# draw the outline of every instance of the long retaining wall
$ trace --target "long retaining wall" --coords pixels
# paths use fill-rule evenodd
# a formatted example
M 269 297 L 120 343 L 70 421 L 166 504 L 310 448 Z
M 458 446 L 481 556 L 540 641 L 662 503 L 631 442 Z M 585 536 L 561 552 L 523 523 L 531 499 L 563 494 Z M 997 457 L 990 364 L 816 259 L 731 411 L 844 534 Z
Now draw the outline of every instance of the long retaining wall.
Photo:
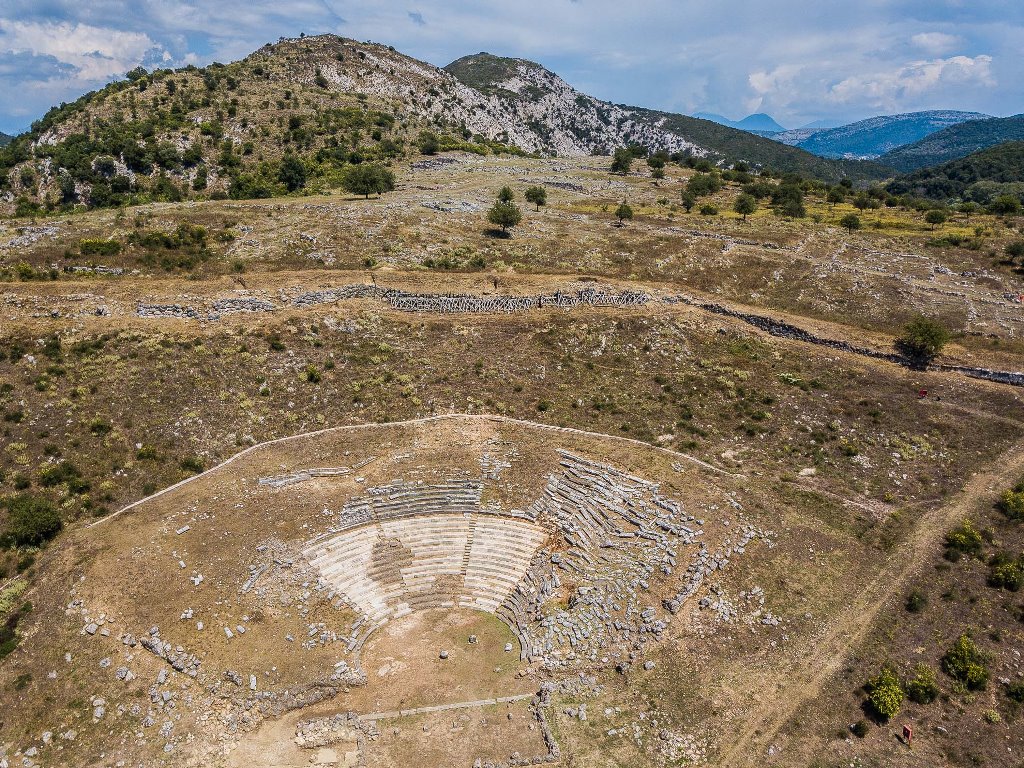
M 696 301 L 688 297 L 675 297 L 675 301 L 699 308 L 710 313 L 736 318 L 756 327 L 773 336 L 804 342 L 893 363 L 909 368 L 915 368 L 915 362 L 906 356 L 895 353 L 888 353 L 859 346 L 843 341 L 818 336 L 789 323 L 766 316 L 741 312 L 713 303 Z M 966 376 L 1016 386 L 1024 386 L 1024 372 L 1001 371 L 983 368 L 942 364 L 930 364 L 925 370 L 959 373 Z
M 352 284 L 336 288 L 304 292 L 291 299 L 281 296 L 286 305 L 302 308 L 354 299 L 376 299 L 399 311 L 441 314 L 511 314 L 546 308 L 605 307 L 641 307 L 654 300 L 648 293 L 636 290 L 617 290 L 605 287 L 586 288 L 570 291 L 528 295 L 496 295 L 415 293 L 368 284 Z M 883 352 L 843 341 L 819 336 L 792 324 L 769 316 L 740 311 L 680 294 L 660 299 L 664 304 L 685 304 L 710 313 L 738 319 L 776 337 L 818 345 L 911 368 L 919 365 L 907 356 L 894 352 Z M 272 312 L 279 308 L 269 301 L 251 298 L 216 300 L 210 312 L 205 315 L 194 307 L 177 304 L 160 305 L 139 303 L 137 313 L 140 317 L 218 320 L 223 314 L 235 312 Z M 927 370 L 958 373 L 969 377 L 1015 386 L 1024 386 L 1024 371 L 1001 371 L 977 367 L 942 364 L 931 364 Z

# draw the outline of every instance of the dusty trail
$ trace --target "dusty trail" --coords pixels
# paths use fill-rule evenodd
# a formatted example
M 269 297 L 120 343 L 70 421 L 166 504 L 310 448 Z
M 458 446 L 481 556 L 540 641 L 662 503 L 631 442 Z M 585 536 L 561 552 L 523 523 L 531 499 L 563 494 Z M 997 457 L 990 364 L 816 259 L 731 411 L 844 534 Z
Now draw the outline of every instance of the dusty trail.
M 949 528 L 984 505 L 994 502 L 997 494 L 1024 476 L 1024 439 L 1009 448 L 986 469 L 975 473 L 960 492 L 947 503 L 921 512 L 919 523 L 907 541 L 891 557 L 888 564 L 853 600 L 848 609 L 833 621 L 828 631 L 815 641 L 797 664 L 778 671 L 778 677 L 764 687 L 773 693 L 755 706 L 735 741 L 723 750 L 717 764 L 724 767 L 761 765 L 775 736 L 804 704 L 820 695 L 827 681 L 843 667 L 850 652 L 858 646 L 869 632 L 885 601 L 903 592 L 909 579 L 932 557 L 941 538 Z

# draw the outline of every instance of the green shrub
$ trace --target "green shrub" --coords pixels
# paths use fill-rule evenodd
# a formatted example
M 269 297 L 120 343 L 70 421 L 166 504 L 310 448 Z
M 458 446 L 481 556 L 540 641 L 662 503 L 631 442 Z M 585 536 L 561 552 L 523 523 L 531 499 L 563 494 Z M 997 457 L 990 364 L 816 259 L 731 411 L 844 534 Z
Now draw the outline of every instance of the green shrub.
M 908 612 L 915 613 L 920 613 L 927 605 L 927 597 L 922 591 L 915 589 L 910 592 L 906 598 L 905 607 Z
M 3 535 L 4 542 L 18 546 L 37 546 L 55 537 L 62 529 L 62 521 L 58 511 L 51 502 L 43 498 L 26 494 L 21 494 L 5 501 L 8 514 L 7 525 Z
M 80 470 L 72 463 L 68 461 L 63 461 L 43 468 L 39 474 L 39 483 L 45 487 L 53 487 L 65 484 L 72 493 L 82 493 L 89 489 L 89 484 L 83 480 Z
M 895 671 L 888 665 L 883 667 L 879 674 L 870 680 L 865 686 L 868 693 L 868 704 L 875 714 L 885 721 L 889 720 L 897 715 L 901 708 L 905 696 Z
M 853 724 L 851 730 L 858 738 L 863 738 L 869 733 L 869 725 L 866 720 L 862 719 Z
M 896 340 L 896 347 L 906 355 L 921 364 L 926 364 L 939 354 L 950 338 L 950 333 L 939 321 L 923 316 L 918 316 L 905 325 L 902 336 Z
M 945 538 L 946 558 L 955 561 L 964 555 L 980 556 L 982 549 L 983 538 L 968 518 L 962 524 L 947 533 Z
M 1018 681 L 1007 686 L 1006 692 L 1008 697 L 1012 700 L 1019 703 L 1024 703 L 1024 681 Z
M 100 417 L 96 417 L 89 422 L 88 428 L 91 433 L 98 436 L 102 436 L 107 434 L 112 431 L 113 427 L 111 423 Z
M 110 256 L 117 255 L 121 250 L 121 242 L 114 240 L 92 239 L 81 239 L 79 245 L 80 251 L 83 256 Z
M 1004 514 L 1012 520 L 1024 520 L 1024 479 L 1013 488 L 1003 493 L 997 506 Z
M 706 204 L 700 207 L 700 214 L 706 216 L 714 216 L 718 215 L 719 211 L 717 207 L 709 204 Z
M 915 674 L 905 685 L 907 697 L 912 701 L 919 704 L 928 704 L 934 701 L 939 695 L 939 690 L 936 680 L 935 673 L 927 664 L 918 664 L 915 668 Z
M 954 644 L 942 658 L 941 662 L 943 671 L 951 677 L 967 686 L 971 690 L 980 690 L 986 686 L 989 674 L 986 665 L 985 655 L 979 650 L 974 642 L 967 634 L 960 636 Z
M 319 383 L 322 379 L 322 374 L 316 366 L 311 364 L 306 367 L 302 377 L 309 383 Z
M 1015 558 L 1006 553 L 999 553 L 990 558 L 990 571 L 988 577 L 988 584 L 995 588 L 1003 588 L 1013 592 L 1019 591 L 1024 584 L 1024 556 Z
M 203 460 L 199 457 L 186 457 L 180 461 L 179 465 L 182 471 L 188 472 L 194 474 L 202 472 L 205 465 Z

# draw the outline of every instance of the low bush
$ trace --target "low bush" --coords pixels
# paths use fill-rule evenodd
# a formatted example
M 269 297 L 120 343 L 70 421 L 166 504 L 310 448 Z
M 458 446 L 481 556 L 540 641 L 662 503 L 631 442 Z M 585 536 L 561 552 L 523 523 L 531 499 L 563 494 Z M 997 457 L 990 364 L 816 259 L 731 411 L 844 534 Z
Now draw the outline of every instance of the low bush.
M 990 569 L 987 581 L 990 586 L 999 589 L 1006 589 L 1012 592 L 1018 592 L 1024 584 L 1024 556 L 1016 557 L 1006 553 L 998 553 L 991 558 L 989 563 Z
M 946 534 L 945 540 L 946 558 L 953 561 L 957 561 L 964 555 L 978 556 L 981 554 L 983 541 L 980 533 L 969 519 L 965 519 L 963 523 Z
M 918 704 L 928 704 L 934 701 L 938 696 L 940 691 L 936 681 L 935 672 L 927 664 L 918 664 L 915 668 L 915 675 L 906 682 L 905 689 L 908 698 Z
M 907 597 L 905 603 L 905 607 L 908 612 L 915 613 L 921 613 L 927 605 L 927 597 L 922 591 L 915 589 L 910 592 Z
M 186 457 L 180 461 L 179 465 L 182 471 L 188 472 L 193 474 L 197 474 L 203 471 L 205 466 L 203 460 L 199 457 Z
M 39 483 L 45 487 L 53 487 L 61 485 L 66 485 L 71 493 L 82 493 L 89 489 L 89 484 L 82 479 L 81 471 L 70 461 L 63 461 L 43 468 L 39 473 Z
M 980 690 L 986 686 L 989 675 L 986 665 L 986 658 L 969 636 L 965 634 L 960 636 L 954 644 L 942 658 L 941 662 L 943 671 L 951 677 L 962 683 L 970 690 Z
M 883 721 L 889 720 L 899 714 L 905 695 L 895 671 L 891 666 L 884 666 L 878 675 L 874 677 L 865 685 L 865 689 L 868 693 L 868 703 L 872 711 Z
M 1017 521 L 1024 520 L 1024 479 L 1015 485 L 1012 489 L 1003 493 L 997 506 L 1009 519 Z
M 63 525 L 59 512 L 51 502 L 44 498 L 27 494 L 21 494 L 4 501 L 8 519 L 2 538 L 6 546 L 38 546 L 55 537 L 60 531 Z
M 82 239 L 79 244 L 80 251 L 83 256 L 113 256 L 119 254 L 121 250 L 121 242 L 114 240 L 92 239 Z

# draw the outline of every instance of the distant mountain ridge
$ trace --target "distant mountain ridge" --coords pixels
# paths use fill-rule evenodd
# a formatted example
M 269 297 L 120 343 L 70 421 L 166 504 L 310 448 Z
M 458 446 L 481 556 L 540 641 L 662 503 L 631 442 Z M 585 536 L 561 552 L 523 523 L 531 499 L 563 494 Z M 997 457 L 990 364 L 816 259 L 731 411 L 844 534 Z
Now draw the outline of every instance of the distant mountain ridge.
M 748 132 L 698 118 L 639 107 L 605 102 L 575 90 L 558 76 L 535 62 L 480 53 L 458 59 L 443 68 L 464 86 L 498 100 L 503 109 L 514 112 L 506 122 L 530 128 L 542 141 L 554 136 L 570 138 L 564 151 L 579 154 L 610 149 L 628 143 L 639 143 L 651 149 L 683 150 L 698 155 L 716 156 L 833 181 L 843 178 L 880 179 L 888 175 L 881 166 L 824 160 L 794 147 L 780 152 L 778 144 Z M 514 143 L 529 150 L 531 146 L 513 138 Z M 563 149 L 556 146 L 554 150 L 562 155 Z M 534 138 L 530 143 L 536 147 L 539 142 Z
M 945 163 L 1006 142 L 1024 140 L 1024 113 L 1010 117 L 978 119 L 960 123 L 931 134 L 927 137 L 889 152 L 879 158 L 879 162 L 905 173 Z
M 14 137 L 0 131 L 0 147 L 7 145 Z
M 706 120 L 730 127 L 760 134 L 764 134 L 784 132 L 786 129 L 782 126 L 769 115 L 764 113 L 757 113 L 751 114 L 736 122 L 716 113 L 697 112 L 691 115 L 695 118 Z
M 823 157 L 854 159 L 876 159 L 899 147 L 916 142 L 938 131 L 968 121 L 988 118 L 989 116 L 978 113 L 947 110 L 935 110 L 902 114 L 877 116 L 834 128 L 807 132 L 806 128 L 784 132 L 770 137 L 791 146 L 796 146 Z

